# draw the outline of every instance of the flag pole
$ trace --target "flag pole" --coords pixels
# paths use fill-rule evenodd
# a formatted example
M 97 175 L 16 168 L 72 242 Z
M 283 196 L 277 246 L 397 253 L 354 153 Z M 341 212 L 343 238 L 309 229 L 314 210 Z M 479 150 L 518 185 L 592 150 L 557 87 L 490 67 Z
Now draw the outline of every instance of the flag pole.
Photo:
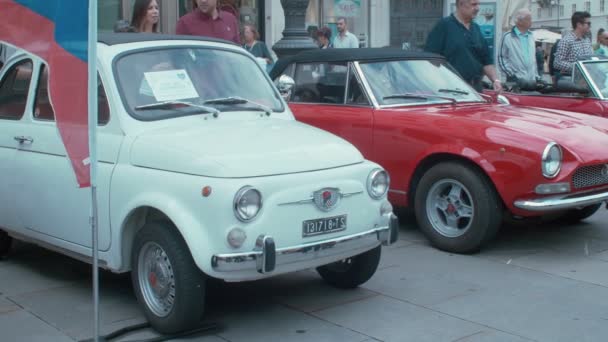
M 94 341 L 99 342 L 100 330 L 99 297 L 98 242 L 97 179 L 97 124 L 98 120 L 97 103 L 98 98 L 97 89 L 97 0 L 89 0 L 88 17 L 89 15 L 88 28 L 88 126 L 90 173 L 91 197 L 91 211 L 90 222 L 92 234 L 92 252 L 93 262 L 92 266 L 93 280 L 93 298 L 94 324 Z

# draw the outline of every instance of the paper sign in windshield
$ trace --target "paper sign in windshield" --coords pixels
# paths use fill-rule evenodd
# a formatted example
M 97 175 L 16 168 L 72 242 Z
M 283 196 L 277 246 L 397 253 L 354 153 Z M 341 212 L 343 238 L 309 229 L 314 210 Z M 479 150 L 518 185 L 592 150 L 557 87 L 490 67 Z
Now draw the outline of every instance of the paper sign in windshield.
M 190 77 L 184 69 L 149 72 L 144 73 L 144 75 L 153 95 L 157 101 L 166 101 L 187 99 L 194 98 L 198 98 L 199 96 L 191 81 Z

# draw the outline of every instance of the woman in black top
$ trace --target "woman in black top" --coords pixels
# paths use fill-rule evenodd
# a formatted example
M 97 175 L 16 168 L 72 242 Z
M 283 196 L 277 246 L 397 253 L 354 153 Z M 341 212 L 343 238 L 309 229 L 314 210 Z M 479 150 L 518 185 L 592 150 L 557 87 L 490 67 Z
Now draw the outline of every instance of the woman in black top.
M 273 63 L 273 59 L 269 50 L 265 43 L 259 40 L 259 34 L 253 25 L 247 24 L 243 26 L 243 31 L 244 43 L 243 47 L 253 55 L 256 57 L 265 59 L 267 64 L 270 65 Z

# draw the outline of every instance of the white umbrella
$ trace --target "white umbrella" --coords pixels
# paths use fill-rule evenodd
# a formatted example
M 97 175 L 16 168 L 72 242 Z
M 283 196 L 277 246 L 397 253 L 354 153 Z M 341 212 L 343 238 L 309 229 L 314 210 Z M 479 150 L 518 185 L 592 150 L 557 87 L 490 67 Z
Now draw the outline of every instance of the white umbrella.
M 554 44 L 557 40 L 561 39 L 562 35 L 545 29 L 536 29 L 532 31 L 532 33 L 535 41 L 539 42 L 550 43 Z

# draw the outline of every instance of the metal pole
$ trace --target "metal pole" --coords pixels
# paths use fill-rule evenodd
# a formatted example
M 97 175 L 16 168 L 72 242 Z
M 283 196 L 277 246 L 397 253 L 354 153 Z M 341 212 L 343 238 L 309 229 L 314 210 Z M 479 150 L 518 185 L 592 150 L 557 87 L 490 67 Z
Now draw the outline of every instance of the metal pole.
M 97 0 L 89 0 L 89 9 L 88 13 L 89 17 L 88 42 L 88 126 L 90 169 L 91 197 L 91 213 L 90 222 L 92 234 L 92 254 L 93 262 L 92 266 L 93 280 L 93 286 L 94 336 L 93 338 L 95 342 L 99 342 L 100 329 L 99 304 L 99 299 L 98 242 L 98 223 L 97 200 L 97 124 L 98 120 L 97 105 Z

